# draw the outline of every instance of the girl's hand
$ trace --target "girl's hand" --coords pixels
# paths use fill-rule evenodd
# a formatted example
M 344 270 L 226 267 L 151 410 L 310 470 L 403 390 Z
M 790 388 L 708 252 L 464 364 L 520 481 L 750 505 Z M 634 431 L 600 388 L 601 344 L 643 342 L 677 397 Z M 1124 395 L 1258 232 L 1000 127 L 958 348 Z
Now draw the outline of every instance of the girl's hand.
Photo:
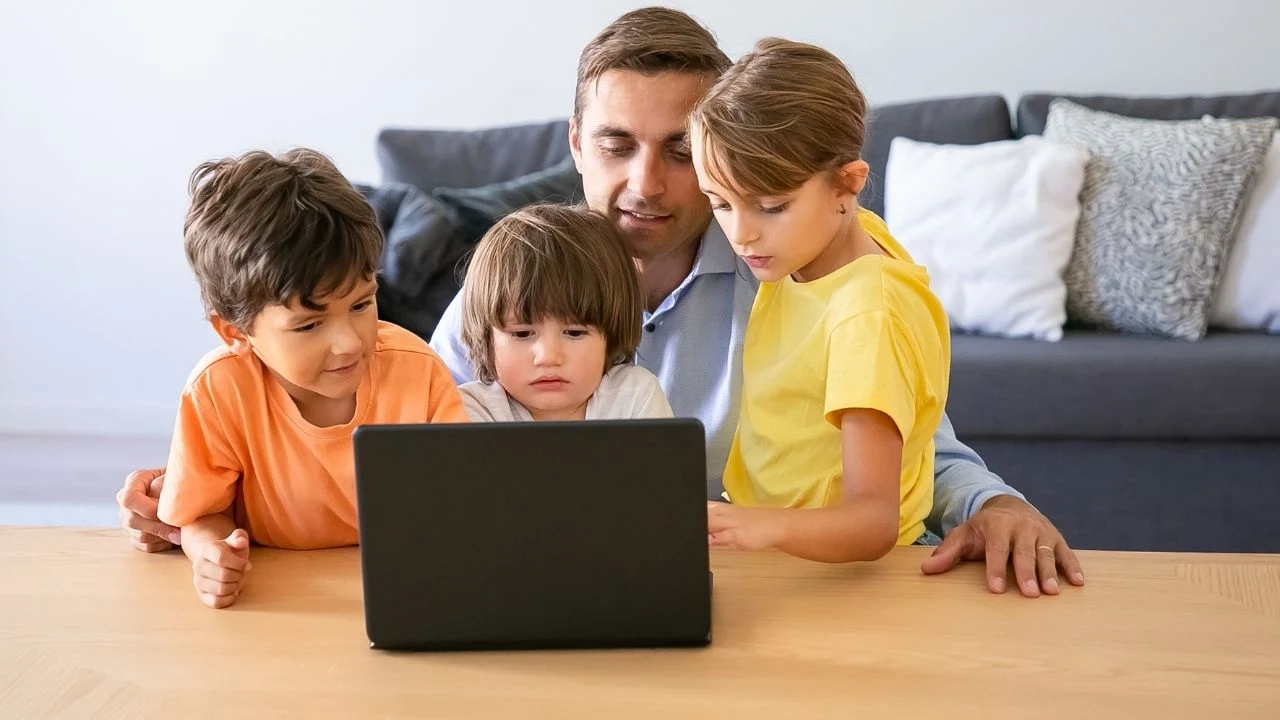
M 708 545 L 742 550 L 755 551 L 773 548 L 783 542 L 786 531 L 784 509 L 743 507 L 717 502 L 708 502 Z

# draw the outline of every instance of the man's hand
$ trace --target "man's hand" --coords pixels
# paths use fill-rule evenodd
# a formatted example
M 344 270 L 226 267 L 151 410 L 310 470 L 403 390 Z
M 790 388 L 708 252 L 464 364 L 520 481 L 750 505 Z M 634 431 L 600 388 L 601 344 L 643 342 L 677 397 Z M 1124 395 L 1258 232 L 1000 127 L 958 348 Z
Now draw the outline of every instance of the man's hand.
M 1034 598 L 1042 594 L 1055 595 L 1060 592 L 1058 577 L 1059 568 L 1070 583 L 1079 586 L 1084 584 L 1084 576 L 1079 561 L 1061 534 L 1048 519 L 1028 504 L 1012 496 L 998 496 L 990 500 L 974 516 L 948 534 L 920 569 L 926 574 L 945 573 L 963 560 L 986 560 L 986 583 L 992 593 L 1004 593 L 1008 564 L 1012 558 L 1015 576 L 1019 589 L 1024 596 Z
M 200 601 L 212 608 L 225 608 L 234 603 L 242 590 L 247 574 L 251 568 L 249 560 L 250 538 L 244 529 L 236 528 L 224 539 L 206 543 L 200 553 L 193 561 L 193 584 Z
M 147 469 L 133 472 L 126 479 L 124 485 L 116 496 L 121 524 L 135 549 L 147 552 L 161 552 L 169 550 L 182 542 L 179 529 L 157 520 L 158 500 L 164 479 L 164 469 Z
M 774 509 L 742 507 L 720 502 L 707 502 L 709 545 L 749 551 L 765 550 L 777 546 L 785 538 L 785 525 L 780 510 Z

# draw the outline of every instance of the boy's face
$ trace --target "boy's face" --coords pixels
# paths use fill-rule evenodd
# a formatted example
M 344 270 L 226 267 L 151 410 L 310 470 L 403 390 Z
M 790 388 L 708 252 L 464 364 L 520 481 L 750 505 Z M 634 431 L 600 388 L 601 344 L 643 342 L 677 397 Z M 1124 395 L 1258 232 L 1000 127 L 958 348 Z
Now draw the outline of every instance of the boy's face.
M 584 420 L 587 402 L 598 388 L 604 373 L 607 348 L 606 339 L 598 328 L 581 324 L 567 323 L 557 318 L 545 318 L 532 323 L 522 324 L 509 317 L 503 328 L 492 328 L 495 374 L 506 392 L 528 410 L 535 420 Z
M 306 308 L 295 298 L 287 305 L 269 305 L 258 315 L 245 339 L 260 359 L 277 377 L 300 407 L 325 400 L 344 400 L 353 398 L 368 368 L 377 338 L 376 283 L 371 277 L 327 296 L 315 298 L 323 310 L 313 311 Z

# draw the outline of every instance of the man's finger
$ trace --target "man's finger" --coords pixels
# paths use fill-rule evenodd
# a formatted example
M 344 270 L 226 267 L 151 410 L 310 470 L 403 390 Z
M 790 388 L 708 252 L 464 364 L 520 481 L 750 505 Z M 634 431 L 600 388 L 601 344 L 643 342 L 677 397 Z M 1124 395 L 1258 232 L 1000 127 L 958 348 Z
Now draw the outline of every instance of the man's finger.
M 987 585 L 991 592 L 999 594 L 1005 592 L 1009 558 L 1009 550 L 1008 539 L 1002 536 L 993 536 L 988 538 L 986 546 L 986 570 L 985 570 Z
M 970 528 L 962 526 L 957 528 L 947 535 L 922 564 L 921 569 L 924 574 L 938 574 L 946 572 L 955 567 L 962 560 L 962 552 L 968 537 L 973 532 Z
M 1012 558 L 1015 579 L 1021 593 L 1026 597 L 1033 598 L 1040 596 L 1040 587 L 1036 573 L 1036 552 L 1037 538 L 1024 532 L 1020 532 L 1014 536 Z
M 147 495 L 158 499 L 161 493 L 163 487 L 165 475 L 161 473 L 149 482 L 147 490 Z
M 1082 587 L 1085 583 L 1084 574 L 1079 560 L 1074 551 L 1069 547 L 1064 539 L 1059 541 L 1055 549 L 1056 560 L 1058 565 L 1062 568 L 1063 574 L 1071 584 Z
M 1055 548 L 1041 541 L 1036 548 L 1036 562 L 1039 590 L 1045 594 L 1050 595 L 1056 595 L 1060 592 L 1058 579 Z

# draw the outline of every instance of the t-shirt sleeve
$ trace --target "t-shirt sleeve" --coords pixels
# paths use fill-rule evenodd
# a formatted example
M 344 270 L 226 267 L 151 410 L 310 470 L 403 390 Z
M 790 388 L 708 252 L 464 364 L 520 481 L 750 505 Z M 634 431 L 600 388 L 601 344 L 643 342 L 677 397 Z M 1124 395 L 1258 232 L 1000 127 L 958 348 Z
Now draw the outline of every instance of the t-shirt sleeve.
M 243 469 L 228 440 L 222 418 L 203 395 L 201 386 L 194 384 L 181 395 L 162 491 L 158 503 L 158 519 L 177 528 L 185 526 L 203 516 L 223 511 L 233 504 Z
M 909 437 L 916 421 L 918 385 L 921 376 L 920 364 L 906 330 L 900 321 L 887 312 L 877 310 L 861 313 L 840 323 L 829 334 L 828 349 L 827 383 L 824 412 L 826 419 L 836 427 L 840 427 L 842 411 L 853 409 L 868 409 L 882 412 L 892 419 L 904 440 Z
M 429 364 L 428 393 L 430 406 L 428 410 L 429 423 L 467 422 L 470 420 L 450 370 L 438 358 L 432 357 Z
M 674 414 L 667 398 L 657 378 L 652 373 L 637 366 L 638 372 L 632 374 L 633 381 L 636 385 L 634 395 L 634 406 L 630 417 L 634 419 L 663 418 L 671 418 Z
M 498 421 L 494 414 L 484 402 L 483 393 L 483 384 L 477 381 L 464 384 L 458 388 L 465 411 L 472 422 L 494 422 Z

